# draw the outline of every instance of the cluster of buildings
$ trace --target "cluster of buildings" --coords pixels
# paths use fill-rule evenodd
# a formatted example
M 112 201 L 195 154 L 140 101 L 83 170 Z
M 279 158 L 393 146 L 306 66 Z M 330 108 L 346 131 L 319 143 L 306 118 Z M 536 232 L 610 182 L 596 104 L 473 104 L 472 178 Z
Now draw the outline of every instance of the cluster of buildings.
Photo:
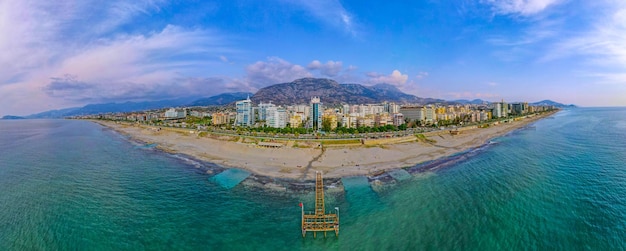
M 244 126 L 249 127 L 257 125 L 261 126 L 263 125 L 275 128 L 284 128 L 288 126 L 293 127 L 300 127 L 309 122 L 306 126 L 310 128 L 318 129 L 322 127 L 322 111 L 323 107 L 319 97 L 313 97 L 309 105 L 299 105 L 283 107 L 270 103 L 261 103 L 257 106 L 253 106 L 252 102 L 249 98 L 241 101 L 237 101 L 235 105 L 235 110 L 236 114 L 234 124 L 236 126 Z M 226 112 L 221 114 L 214 114 L 213 120 L 213 124 L 220 125 L 215 120 L 215 116 L 227 116 Z
M 504 118 L 512 115 L 516 116 L 548 110 L 556 108 L 549 106 L 531 106 L 525 102 L 513 103 L 509 104 L 503 101 L 488 104 L 426 105 L 401 105 L 390 102 L 379 104 L 365 104 L 355 105 L 347 104 L 329 107 L 325 107 L 319 97 L 312 97 L 308 104 L 282 106 L 263 102 L 256 105 L 248 98 L 235 103 L 234 112 L 231 108 L 225 110 L 210 112 L 195 108 L 171 108 L 163 111 L 151 111 L 139 113 L 125 113 L 98 115 L 94 118 L 145 122 L 154 121 L 179 121 L 189 116 L 198 117 L 211 117 L 211 123 L 216 126 L 223 126 L 227 125 L 245 127 L 261 127 L 265 126 L 275 128 L 296 127 L 303 127 L 318 130 L 333 130 L 338 127 L 352 128 L 365 127 L 375 127 L 391 125 L 398 126 L 408 123 L 424 126 L 482 122 L 497 118 Z
M 261 103 L 257 106 L 253 106 L 252 101 L 248 99 L 236 102 L 236 119 L 234 123 L 235 126 L 265 126 L 277 128 L 294 127 L 304 127 L 319 130 L 323 128 L 326 122 L 328 129 L 332 130 L 339 126 L 350 128 L 362 126 L 383 126 L 391 124 L 396 125 L 405 124 L 404 117 L 398 113 L 399 106 L 392 103 L 387 103 L 380 105 L 369 104 L 367 105 L 344 105 L 340 108 L 325 108 L 322 103 L 320 97 L 312 97 L 308 105 L 293 105 L 284 107 L 269 103 Z
M 184 119 L 189 116 L 200 117 L 211 117 L 212 114 L 208 112 L 193 110 L 186 108 L 169 108 L 163 112 L 155 111 L 140 112 L 126 113 L 119 113 L 98 115 L 88 116 L 81 116 L 87 118 L 92 118 L 112 120 L 118 120 L 135 121 L 144 122 L 162 120 L 173 120 Z
M 434 125 L 444 121 L 448 122 L 453 121 L 471 123 L 485 121 L 495 118 L 503 118 L 512 115 L 522 115 L 553 108 L 545 107 L 530 106 L 525 102 L 508 104 L 504 101 L 489 104 L 477 105 L 400 105 L 393 103 L 351 105 L 345 104 L 340 106 L 325 108 L 319 97 L 312 97 L 308 105 L 277 106 L 271 103 L 261 103 L 257 106 L 253 105 L 252 100 L 248 99 L 236 102 L 236 111 L 234 125 L 246 127 L 265 126 L 277 128 L 294 127 L 304 127 L 318 130 L 323 128 L 333 130 L 339 126 L 347 128 L 386 126 L 391 125 L 398 126 L 411 122 L 421 125 Z M 215 119 L 228 114 L 213 114 L 213 124 L 218 125 L 228 123 L 227 119 Z
M 543 107 L 529 106 L 527 102 L 524 102 L 508 104 L 503 101 L 492 103 L 489 105 L 458 105 L 436 106 L 438 105 L 416 106 L 409 105 L 400 107 L 400 111 L 408 121 L 414 121 L 422 125 L 427 125 L 436 124 L 440 121 L 459 121 L 469 123 L 485 121 L 495 118 L 504 118 L 514 114 L 515 116 L 542 111 L 549 108 Z

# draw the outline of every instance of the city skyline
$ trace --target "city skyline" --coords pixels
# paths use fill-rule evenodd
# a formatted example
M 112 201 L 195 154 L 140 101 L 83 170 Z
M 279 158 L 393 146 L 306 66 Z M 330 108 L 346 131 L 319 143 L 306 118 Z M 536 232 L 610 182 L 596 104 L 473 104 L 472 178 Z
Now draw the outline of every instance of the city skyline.
M 270 102 L 266 103 L 260 102 L 256 105 L 248 98 L 234 102 L 234 111 L 232 106 L 220 106 L 217 112 L 210 113 L 211 107 L 184 107 L 125 112 L 112 112 L 75 116 L 71 118 L 117 120 L 150 123 L 161 123 L 168 120 L 178 122 L 183 118 L 186 124 L 189 118 L 197 123 L 200 129 L 208 124 L 215 126 L 233 125 L 237 127 L 260 128 L 305 128 L 315 130 L 326 127 L 325 131 L 331 131 L 339 127 L 347 128 L 388 126 L 387 125 L 399 126 L 412 121 L 414 126 L 418 125 L 425 126 L 438 125 L 440 120 L 445 126 L 458 124 L 482 122 L 495 118 L 506 118 L 510 119 L 509 115 L 520 116 L 543 111 L 551 111 L 559 108 L 549 105 L 533 105 L 526 102 L 520 102 L 508 103 L 504 101 L 487 104 L 434 104 L 422 105 L 410 104 L 400 105 L 393 102 L 387 102 L 372 104 L 353 104 L 345 103 L 328 107 L 324 106 L 320 97 L 311 97 L 310 104 L 277 105 Z
M 263 87 L 304 77 L 320 77 L 334 79 L 341 83 L 390 84 L 409 94 L 449 100 L 462 99 L 537 101 L 545 99 L 585 106 L 626 106 L 626 82 L 626 3 L 611 0 L 590 2 L 570 0 L 486 0 L 449 3 L 433 1 L 418 3 L 393 3 L 337 1 L 281 1 L 251 2 L 241 1 L 186 3 L 162 1 L 110 1 L 106 3 L 91 1 L 8 1 L 0 2 L 0 62 L 4 67 L 0 71 L 0 115 L 26 115 L 47 110 L 79 106 L 91 103 L 156 100 L 192 95 L 209 96 L 232 91 L 255 91 Z

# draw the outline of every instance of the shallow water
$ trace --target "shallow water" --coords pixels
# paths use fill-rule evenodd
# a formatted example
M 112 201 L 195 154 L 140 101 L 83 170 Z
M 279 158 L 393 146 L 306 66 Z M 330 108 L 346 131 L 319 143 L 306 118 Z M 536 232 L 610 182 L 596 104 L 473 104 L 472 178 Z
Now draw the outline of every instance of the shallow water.
M 492 144 L 460 162 L 413 175 L 390 188 L 375 192 L 360 178 L 343 179 L 347 190 L 342 193 L 327 193 L 327 211 L 339 206 L 341 223 L 340 237 L 301 238 L 299 201 L 304 201 L 307 210 L 313 210 L 314 195 L 295 192 L 277 192 L 239 184 L 227 189 L 199 166 L 203 164 L 133 144 L 124 137 L 93 123 L 84 121 L 54 120 L 0 121 L 0 250 L 28 250 L 32 249 L 59 250 L 131 250 L 144 249 L 167 250 L 307 250 L 330 249 L 353 250 L 509 250 L 514 249 L 571 250 L 575 249 L 610 250 L 626 250 L 626 132 L 623 128 L 626 118 L 626 108 L 587 108 L 561 111 L 554 116 L 534 123 L 532 129 L 521 130 L 497 139 Z
M 237 185 L 249 176 L 250 176 L 251 173 L 247 171 L 242 169 L 233 168 L 224 171 L 210 178 L 210 180 L 215 182 L 227 189 L 231 189 Z

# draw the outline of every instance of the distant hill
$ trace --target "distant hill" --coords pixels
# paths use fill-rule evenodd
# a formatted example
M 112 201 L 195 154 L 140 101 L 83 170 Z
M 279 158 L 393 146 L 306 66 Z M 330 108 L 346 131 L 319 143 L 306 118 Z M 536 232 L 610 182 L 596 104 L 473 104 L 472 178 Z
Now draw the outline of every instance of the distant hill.
M 1 118 L 0 119 L 7 120 L 26 119 L 23 117 L 17 116 L 7 115 L 5 116 L 4 116 Z
M 189 103 L 193 100 L 197 99 L 197 97 L 188 97 L 186 98 L 182 98 L 176 99 L 155 101 L 135 102 L 113 103 L 95 104 L 91 104 L 80 107 L 69 108 L 58 110 L 53 110 L 31 115 L 24 117 L 29 119 L 36 118 L 61 118 L 71 116 L 90 115 L 104 113 L 127 112 L 139 111 L 164 108 L 169 107 L 183 106 Z
M 576 106 L 572 104 L 568 105 L 549 100 L 544 100 L 536 102 L 532 103 L 529 103 L 529 105 L 536 106 L 553 106 L 561 108 L 568 107 L 576 107 Z M 469 100 L 465 100 L 461 99 L 463 100 L 459 100 L 449 101 L 453 103 L 466 104 L 473 104 L 477 105 L 484 104 L 489 104 L 494 102 L 487 101 L 480 99 Z M 518 103 L 516 102 L 509 102 L 512 103 Z
M 333 80 L 321 78 L 302 78 L 291 82 L 272 85 L 261 89 L 255 94 L 244 92 L 223 93 L 218 95 L 206 98 L 190 97 L 166 100 L 154 101 L 94 104 L 77 107 L 48 111 L 23 117 L 10 115 L 2 117 L 2 119 L 62 118 L 72 116 L 88 115 L 108 113 L 141 111 L 173 107 L 190 106 L 230 105 L 236 101 L 245 99 L 249 96 L 255 103 L 264 102 L 270 102 L 281 105 L 302 104 L 307 104 L 313 96 L 321 97 L 322 103 L 330 105 L 335 104 L 361 104 L 391 102 L 402 104 L 410 103 L 415 104 L 430 104 L 434 103 L 447 104 L 485 104 L 492 103 L 481 99 L 446 101 L 441 99 L 423 98 L 404 93 L 392 85 L 383 83 L 370 86 L 352 83 L 346 84 L 340 84 Z M 549 100 L 543 100 L 529 105 L 543 105 L 561 107 L 577 107 L 573 105 L 566 105 Z
M 326 104 L 339 104 L 344 103 L 355 104 L 378 103 L 382 102 L 415 103 L 445 102 L 444 100 L 419 98 L 413 95 L 403 93 L 394 86 L 387 84 L 380 84 L 372 86 L 365 86 L 358 84 L 340 84 L 333 80 L 320 78 L 302 78 L 291 82 L 272 85 L 261 89 L 250 98 L 256 103 L 261 102 L 269 102 L 286 105 L 291 104 L 301 104 L 308 103 L 312 97 L 320 97 L 321 101 Z
M 66 115 L 69 114 L 73 114 L 73 111 L 79 110 L 81 108 L 79 107 L 74 107 L 72 108 L 68 108 L 56 110 L 52 110 L 39 113 L 26 116 L 25 117 L 25 118 L 30 119 L 51 118 L 62 118 L 66 116 L 73 116 L 71 115 Z
M 572 108 L 575 107 L 577 106 L 572 104 L 568 105 L 567 105 L 550 100 L 543 100 L 537 102 L 531 103 L 528 105 L 541 106 L 553 106 L 561 108 L 570 107 Z
M 153 101 L 137 102 L 110 103 L 94 104 L 89 104 L 82 107 L 75 107 L 63 109 L 47 111 L 19 118 L 35 119 L 44 118 L 61 118 L 73 116 L 100 114 L 106 113 L 129 112 L 149 110 L 183 106 L 197 106 L 220 105 L 227 105 L 239 100 L 241 100 L 253 95 L 252 93 L 242 92 L 236 92 L 234 93 L 225 93 L 214 96 L 208 98 L 188 97 L 173 99 Z M 17 117 L 17 116 L 4 116 L 7 117 Z
M 402 103 L 419 103 L 423 104 L 432 103 L 445 103 L 446 101 L 441 99 L 425 98 L 421 98 L 413 95 L 407 94 L 401 91 L 396 87 L 389 84 L 383 83 L 368 87 L 373 90 L 380 96 L 387 101 L 392 101 Z
M 189 106 L 200 106 L 221 105 L 225 105 L 233 103 L 239 100 L 245 99 L 254 95 L 253 93 L 245 92 L 234 92 L 232 93 L 225 93 L 210 97 L 196 100 L 189 104 Z

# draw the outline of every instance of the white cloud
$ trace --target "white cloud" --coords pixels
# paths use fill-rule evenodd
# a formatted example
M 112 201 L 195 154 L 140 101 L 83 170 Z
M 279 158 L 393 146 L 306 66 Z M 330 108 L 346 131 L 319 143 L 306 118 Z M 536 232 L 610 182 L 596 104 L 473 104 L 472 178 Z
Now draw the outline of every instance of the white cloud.
M 393 85 L 400 87 L 406 83 L 408 79 L 408 75 L 404 74 L 397 70 L 395 70 L 389 75 L 385 75 L 374 72 L 371 72 L 367 74 L 368 78 L 370 78 L 366 81 L 371 84 L 385 83 Z
M 321 62 L 317 60 L 314 60 L 308 64 L 307 67 L 308 69 L 315 70 L 320 69 L 322 67 L 322 63 Z
M 123 1 L 45 1 L 23 0 L 7 0 L 0 2 L 0 49 L 2 52 L 0 58 L 0 65 L 9 66 L 0 68 L 0 84 L 18 80 L 31 71 L 47 67 L 74 53 L 78 53 L 94 39 L 101 39 L 103 34 L 108 33 L 127 22 L 132 18 L 149 10 L 156 9 L 156 1 L 142 0 L 129 2 Z M 88 15 L 84 13 L 98 13 L 98 15 Z
M 158 1 L 111 1 L 104 3 L 93 1 L 60 2 L 52 1 L 7 0 L 0 2 L 0 52 L 0 107 L 0 113 L 26 114 L 63 106 L 84 104 L 79 100 L 102 101 L 114 101 L 124 99 L 148 99 L 175 95 L 217 93 L 221 88 L 207 88 L 218 85 L 226 85 L 226 78 L 197 78 L 192 76 L 204 73 L 221 56 L 234 53 L 223 44 L 224 38 L 215 32 L 199 29 L 186 29 L 170 25 L 158 30 L 132 33 L 114 32 L 137 16 L 160 10 Z M 25 99 L 21 93 L 29 93 Z M 95 12 L 99 15 L 84 15 Z
M 307 68 L 311 70 L 319 70 L 321 74 L 327 77 L 335 77 L 340 73 L 343 68 L 343 65 L 341 61 L 328 61 L 324 64 L 317 60 L 313 60 L 312 62 L 307 65 Z
M 339 0 L 322 0 L 318 1 L 300 0 L 295 1 L 290 1 L 290 3 L 295 3 L 303 7 L 311 13 L 315 17 L 322 21 L 329 23 L 332 25 L 342 27 L 346 31 L 353 35 L 357 35 L 357 33 L 353 19 L 353 15 L 346 10 L 343 6 Z
M 247 79 L 249 85 L 258 88 L 273 84 L 289 82 L 299 78 L 310 77 L 314 76 L 302 66 L 295 64 L 293 64 L 287 61 L 277 57 L 269 57 L 267 61 L 259 61 L 246 67 Z
M 158 82 L 140 81 L 142 82 L 120 81 L 108 83 L 102 82 L 88 82 L 81 80 L 78 76 L 68 75 L 60 77 L 51 78 L 49 83 L 42 88 L 43 92 L 48 96 L 52 98 L 62 98 L 63 100 L 77 102 L 103 102 L 118 101 L 141 100 L 154 100 L 197 95 L 211 95 L 219 93 L 215 90 L 225 86 L 227 79 L 218 77 L 200 78 L 193 77 L 165 78 L 156 73 L 157 76 L 144 76 L 144 79 L 152 77 L 159 80 Z
M 572 13 L 561 13 L 529 22 L 527 27 L 517 34 L 508 34 L 490 37 L 487 42 L 498 47 L 490 54 L 504 62 L 517 61 L 534 58 L 541 64 L 551 63 L 555 61 L 564 62 L 575 62 L 585 68 L 579 71 L 579 77 L 588 79 L 590 83 L 606 84 L 611 83 L 625 85 L 626 81 L 622 74 L 626 69 L 626 1 L 603 0 L 564 6 L 564 8 L 573 9 Z M 546 1 L 539 3 L 515 1 L 489 1 L 500 8 L 500 14 L 531 13 L 527 11 L 522 11 L 524 5 L 545 7 L 565 3 L 565 1 Z M 586 19 L 581 19 L 582 15 Z M 575 23 L 575 27 L 571 26 Z
M 540 43 L 558 36 L 562 35 L 562 31 L 561 31 L 566 23 L 564 19 L 541 20 L 533 23 L 527 28 L 513 34 L 509 33 L 502 35 L 497 35 L 489 37 L 486 41 L 491 44 L 498 46 L 507 46 L 512 47 L 530 45 Z
M 200 54 L 216 54 L 221 51 L 214 51 L 206 46 L 218 44 L 208 32 L 200 30 L 187 30 L 172 26 L 168 26 L 160 32 L 149 35 L 124 36 L 101 42 L 65 59 L 51 72 L 46 72 L 53 78 L 67 74 L 74 75 L 83 82 L 102 86 L 97 93 L 91 93 L 95 100 L 118 99 L 125 99 L 127 93 L 129 98 L 137 98 L 137 94 L 130 94 L 139 90 L 144 90 L 147 98 L 151 98 L 150 93 L 158 97 L 168 93 L 164 91 L 149 91 L 152 86 L 157 90 L 162 90 L 163 85 L 169 86 L 173 89 L 180 88 L 185 90 L 184 81 L 180 81 L 186 74 L 202 70 L 210 64 L 209 60 L 194 59 L 193 55 Z M 183 61 L 180 57 L 188 58 Z M 197 94 L 206 93 L 205 91 Z
M 503 34 L 488 35 L 486 42 L 496 47 L 491 55 L 500 61 L 509 62 L 524 60 L 534 57 L 539 49 L 545 44 L 561 38 L 565 32 L 564 31 L 569 29 L 567 20 L 562 16 L 546 18 L 540 15 L 536 15 L 531 18 L 517 24 L 524 26 L 517 31 L 505 30 L 499 32 Z M 495 12 L 499 14 L 526 15 L 535 14 L 524 10 L 524 4 L 535 6 L 532 1 L 525 2 L 523 1 L 491 1 L 499 10 Z M 517 6 L 517 8 L 512 7 L 507 8 L 501 6 Z M 560 3 L 560 1 L 551 2 L 551 4 Z M 550 4 L 547 1 L 542 4 Z M 507 11 L 501 9 L 505 8 Z
M 427 72 L 420 72 L 416 75 L 416 79 L 423 79 L 429 76 L 429 73 Z
M 578 56 L 583 58 L 580 61 L 588 66 L 599 67 L 603 69 L 602 72 L 598 72 L 590 74 L 603 80 L 600 82 L 613 82 L 626 84 L 626 79 L 623 74 L 626 69 L 626 2 L 610 1 L 605 3 L 598 12 L 603 14 L 597 16 L 595 22 L 591 25 L 591 29 L 581 31 L 572 36 L 564 38 L 553 45 L 546 55 L 541 58 L 541 61 L 545 62 Z
M 484 0 L 483 2 L 491 5 L 495 13 L 505 15 L 515 15 L 528 16 L 540 13 L 549 7 L 555 5 L 559 4 L 563 0 Z
M 88 25 L 90 29 L 81 29 L 83 34 L 89 36 L 99 36 L 116 30 L 121 26 L 133 21 L 137 16 L 146 15 L 150 15 L 161 10 L 164 6 L 168 4 L 166 0 L 149 0 L 127 1 L 120 0 L 104 1 L 87 0 L 85 1 L 71 1 L 70 5 L 79 5 L 74 2 L 82 2 L 79 8 L 75 8 L 76 13 L 72 16 L 74 21 L 67 24 L 84 26 Z M 98 13 L 98 15 L 85 15 L 85 13 Z M 76 27 L 71 28 L 76 30 Z

